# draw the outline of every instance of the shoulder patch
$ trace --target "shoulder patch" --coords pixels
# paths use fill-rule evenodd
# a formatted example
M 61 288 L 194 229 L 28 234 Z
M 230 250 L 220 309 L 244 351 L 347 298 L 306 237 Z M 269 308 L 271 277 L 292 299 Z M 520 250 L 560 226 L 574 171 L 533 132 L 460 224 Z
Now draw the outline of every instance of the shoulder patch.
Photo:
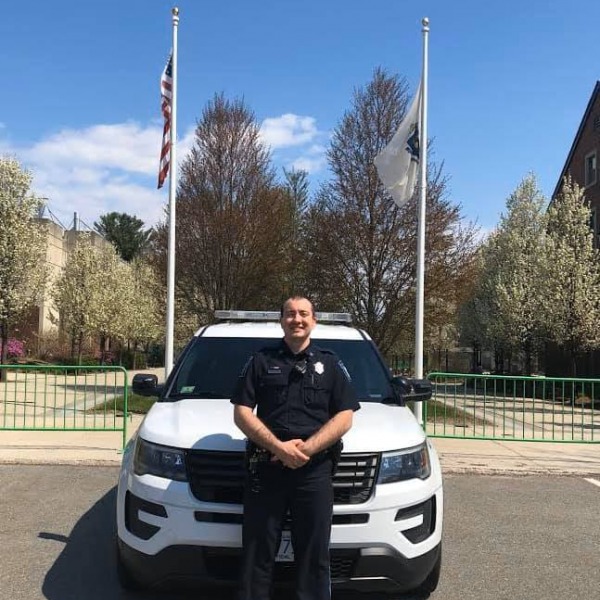
M 337 364 L 340 369 L 343 373 L 349 382 L 352 382 L 351 377 L 342 360 L 338 360 Z

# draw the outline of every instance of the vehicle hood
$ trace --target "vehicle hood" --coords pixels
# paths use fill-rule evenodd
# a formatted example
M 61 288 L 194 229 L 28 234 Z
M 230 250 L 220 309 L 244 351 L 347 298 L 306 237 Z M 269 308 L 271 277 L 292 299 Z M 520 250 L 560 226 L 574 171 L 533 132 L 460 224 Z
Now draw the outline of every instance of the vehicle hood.
M 175 447 L 227 451 L 244 450 L 245 436 L 236 426 L 233 421 L 233 407 L 228 400 L 209 400 L 187 399 L 174 402 L 159 402 L 154 404 L 140 426 L 139 435 L 145 440 L 159 444 Z M 353 427 L 344 437 L 344 452 L 372 452 L 401 449 L 416 446 L 424 441 L 425 435 L 409 408 L 375 403 L 363 403 L 360 410 L 355 413 Z

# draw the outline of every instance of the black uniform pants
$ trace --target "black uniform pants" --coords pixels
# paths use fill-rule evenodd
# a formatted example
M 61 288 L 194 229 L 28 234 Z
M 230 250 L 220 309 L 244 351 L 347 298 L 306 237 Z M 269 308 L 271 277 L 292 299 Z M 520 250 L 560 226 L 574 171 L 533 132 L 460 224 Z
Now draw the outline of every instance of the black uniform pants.
M 319 460 L 311 461 L 299 469 L 288 469 L 277 463 L 259 463 L 257 475 L 248 474 L 245 489 L 243 531 L 243 552 L 240 600 L 266 600 L 270 598 L 273 570 L 285 517 L 289 509 L 291 517 L 291 535 L 297 575 L 295 600 L 330 600 L 330 582 L 329 547 L 333 504 L 332 459 L 327 455 Z

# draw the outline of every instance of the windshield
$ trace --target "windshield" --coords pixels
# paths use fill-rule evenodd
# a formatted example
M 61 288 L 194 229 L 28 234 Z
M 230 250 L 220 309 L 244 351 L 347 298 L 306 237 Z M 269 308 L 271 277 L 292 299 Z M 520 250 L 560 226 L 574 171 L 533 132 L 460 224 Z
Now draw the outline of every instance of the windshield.
M 165 400 L 175 400 L 187 397 L 216 398 L 230 399 L 238 378 L 246 362 L 253 353 L 262 348 L 279 344 L 279 339 L 245 338 L 219 338 L 199 337 L 184 356 Z M 349 372 L 359 400 L 377 402 L 391 396 L 390 376 L 387 369 L 380 359 L 372 343 L 366 340 L 320 340 L 312 340 L 315 346 L 332 350 L 340 357 Z

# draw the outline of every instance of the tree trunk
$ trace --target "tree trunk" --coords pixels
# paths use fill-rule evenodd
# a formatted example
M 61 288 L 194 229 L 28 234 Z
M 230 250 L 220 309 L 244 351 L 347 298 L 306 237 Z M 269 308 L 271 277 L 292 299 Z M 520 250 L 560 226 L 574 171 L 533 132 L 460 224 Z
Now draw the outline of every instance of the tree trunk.
M 81 364 L 82 358 L 82 352 L 83 336 L 83 332 L 80 332 L 78 337 L 77 358 L 77 363 L 80 367 Z
M 104 365 L 105 364 L 106 342 L 106 338 L 103 334 L 100 337 L 100 365 Z
M 524 343 L 525 363 L 525 374 L 529 376 L 532 372 L 532 343 L 528 340 Z
M 71 336 L 71 355 L 70 357 L 72 361 L 75 361 L 76 353 L 76 345 L 77 335 L 74 331 Z

